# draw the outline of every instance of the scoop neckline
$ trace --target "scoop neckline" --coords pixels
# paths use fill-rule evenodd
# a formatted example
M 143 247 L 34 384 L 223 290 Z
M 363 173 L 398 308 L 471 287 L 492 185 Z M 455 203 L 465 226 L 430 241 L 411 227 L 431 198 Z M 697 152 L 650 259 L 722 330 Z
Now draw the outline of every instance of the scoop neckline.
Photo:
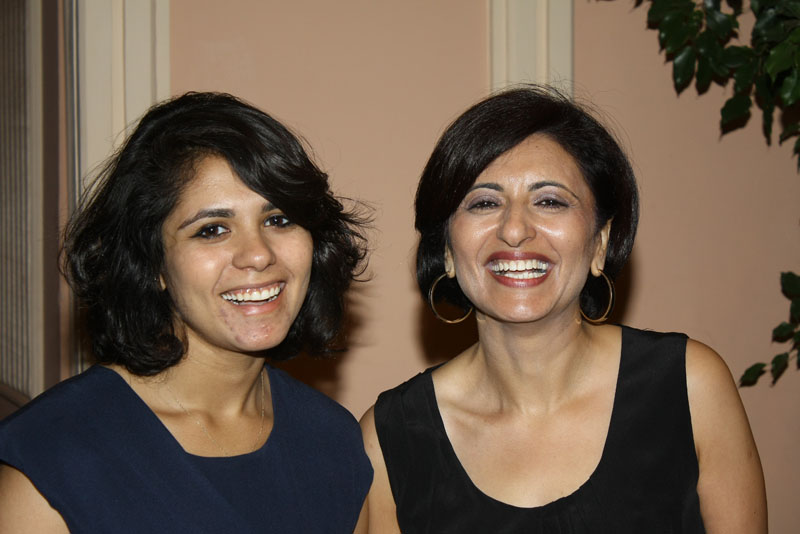
M 519 506 L 502 501 L 489 495 L 476 485 L 464 467 L 455 451 L 446 430 L 436 397 L 435 387 L 433 382 L 432 371 L 441 366 L 442 364 L 429 368 L 426 372 L 425 390 L 433 410 L 433 421 L 437 431 L 441 433 L 445 446 L 445 450 L 460 476 L 467 484 L 471 491 L 497 506 L 521 512 L 543 512 L 550 509 L 557 508 L 579 497 L 596 478 L 607 460 L 609 444 L 618 414 L 618 405 L 620 394 L 621 373 L 625 356 L 626 335 L 627 331 L 625 325 L 620 325 L 621 331 L 620 358 L 617 373 L 612 409 L 600 459 L 588 478 L 570 493 L 547 503 L 541 505 L 530 507 Z
M 270 365 L 264 364 L 270 384 L 270 399 L 273 409 L 273 424 L 272 429 L 266 441 L 258 448 L 251 452 L 229 456 L 205 456 L 191 453 L 187 451 L 169 430 L 155 413 L 133 389 L 121 375 L 112 369 L 102 365 L 95 365 L 91 368 L 107 372 L 118 378 L 124 386 L 124 390 L 134 404 L 139 405 L 149 422 L 157 432 L 165 436 L 164 442 L 168 443 L 190 459 L 200 461 L 219 461 L 243 459 L 261 453 L 272 441 L 278 427 L 279 415 L 279 406 L 275 399 L 275 385 L 278 380 L 272 380 L 275 376 L 275 371 Z

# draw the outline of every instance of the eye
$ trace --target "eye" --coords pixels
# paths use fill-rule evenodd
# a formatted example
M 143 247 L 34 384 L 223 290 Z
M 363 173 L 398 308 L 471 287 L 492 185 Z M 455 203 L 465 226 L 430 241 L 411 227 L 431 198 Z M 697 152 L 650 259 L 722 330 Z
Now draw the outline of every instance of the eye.
M 293 225 L 293 222 L 289 220 L 289 218 L 283 214 L 272 214 L 265 220 L 264 225 L 267 226 L 274 226 L 280 228 L 282 228 Z
M 217 224 L 208 224 L 199 229 L 193 236 L 205 239 L 213 239 L 218 237 L 230 231 L 225 227 L 221 225 Z
M 482 197 L 481 198 L 473 199 L 468 202 L 467 206 L 467 210 L 472 211 L 478 211 L 490 209 L 497 207 L 500 204 L 495 199 Z
M 535 205 L 543 207 L 547 209 L 559 209 L 564 208 L 569 206 L 569 204 L 563 200 L 559 198 L 555 197 L 544 197 L 535 201 Z

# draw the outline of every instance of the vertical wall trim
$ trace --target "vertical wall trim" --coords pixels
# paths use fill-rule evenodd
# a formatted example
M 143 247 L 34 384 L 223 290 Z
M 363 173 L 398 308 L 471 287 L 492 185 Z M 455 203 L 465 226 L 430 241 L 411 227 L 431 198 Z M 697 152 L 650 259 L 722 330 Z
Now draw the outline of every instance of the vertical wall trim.
M 28 0 L 26 4 L 28 27 L 26 38 L 26 72 L 28 93 L 27 108 L 27 175 L 26 180 L 28 185 L 27 204 L 25 211 L 28 229 L 27 236 L 27 269 L 29 282 L 26 289 L 28 338 L 28 356 L 30 360 L 30 372 L 27 392 L 34 395 L 45 388 L 44 361 L 44 345 L 43 338 L 45 329 L 44 310 L 45 305 L 43 289 L 44 282 L 43 217 L 43 152 L 42 33 L 42 7 L 41 0 Z
M 80 175 L 84 181 L 95 176 L 97 167 L 124 141 L 126 128 L 135 122 L 152 104 L 169 95 L 169 0 L 78 0 L 77 54 L 79 117 L 79 148 L 81 155 Z
M 494 91 L 517 83 L 531 82 L 552 84 L 571 94 L 573 73 L 572 0 L 490 0 L 490 40 L 491 86 Z

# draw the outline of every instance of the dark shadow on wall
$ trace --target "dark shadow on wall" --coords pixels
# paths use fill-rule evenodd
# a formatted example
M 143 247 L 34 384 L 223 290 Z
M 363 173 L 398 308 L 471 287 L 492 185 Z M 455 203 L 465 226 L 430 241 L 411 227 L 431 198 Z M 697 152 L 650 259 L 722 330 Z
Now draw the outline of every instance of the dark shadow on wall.
M 358 339 L 357 334 L 364 324 L 364 310 L 360 303 L 365 301 L 365 296 L 368 289 L 364 284 L 358 283 L 351 288 L 346 295 L 346 307 L 343 328 L 335 344 L 337 350 L 326 355 L 313 356 L 303 353 L 290 360 L 281 362 L 270 361 L 271 365 L 285 371 L 295 378 L 333 398 L 338 398 L 342 385 L 340 367 L 349 355 L 347 350 L 351 345 L 350 341 Z
M 420 299 L 417 310 L 418 324 L 417 328 L 425 361 L 430 365 L 436 364 L 452 358 L 477 342 L 478 336 L 474 312 L 462 322 L 455 324 L 447 324 L 437 318 L 426 303 Z M 442 306 L 438 311 L 448 318 L 456 318 L 463 315 L 463 311 L 457 308 Z

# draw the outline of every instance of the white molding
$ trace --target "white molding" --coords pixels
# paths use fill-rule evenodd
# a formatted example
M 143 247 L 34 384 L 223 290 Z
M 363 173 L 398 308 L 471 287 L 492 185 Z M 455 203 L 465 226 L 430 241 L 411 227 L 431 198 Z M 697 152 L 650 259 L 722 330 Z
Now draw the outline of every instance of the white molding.
M 573 8 L 571 0 L 490 0 L 489 11 L 489 34 L 491 86 L 494 91 L 513 84 L 531 82 L 552 84 L 571 94 L 573 71 L 573 23 L 572 18 Z
M 169 95 L 169 0 L 77 0 L 78 8 L 77 50 L 78 90 L 78 142 L 80 183 L 77 190 L 83 190 L 82 185 L 93 178 L 98 166 L 107 159 L 125 138 L 126 129 L 133 125 L 150 106 Z
M 46 304 L 43 290 L 44 280 L 43 220 L 42 216 L 43 188 L 43 149 L 42 36 L 42 0 L 27 0 L 26 5 L 27 32 L 26 36 L 27 116 L 27 186 L 28 190 L 26 215 L 27 219 L 27 275 L 28 279 L 27 294 L 27 337 L 30 371 L 28 376 L 27 393 L 32 396 L 42 391 L 45 387 L 44 364 L 44 329 L 45 323 L 44 312 L 45 306 L 52 305 L 52 301 Z

